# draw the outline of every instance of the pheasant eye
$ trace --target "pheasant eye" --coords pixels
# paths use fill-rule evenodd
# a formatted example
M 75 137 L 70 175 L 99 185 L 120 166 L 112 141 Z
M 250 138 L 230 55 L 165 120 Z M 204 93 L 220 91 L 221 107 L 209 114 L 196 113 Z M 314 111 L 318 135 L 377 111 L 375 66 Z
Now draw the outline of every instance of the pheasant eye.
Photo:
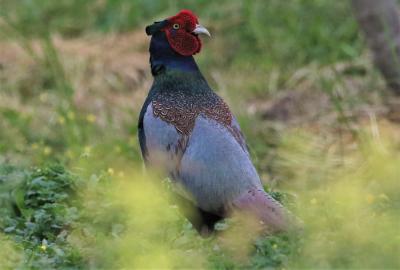
M 180 28 L 180 25 L 176 23 L 174 24 L 173 25 L 173 29 L 177 30 L 178 29 Z

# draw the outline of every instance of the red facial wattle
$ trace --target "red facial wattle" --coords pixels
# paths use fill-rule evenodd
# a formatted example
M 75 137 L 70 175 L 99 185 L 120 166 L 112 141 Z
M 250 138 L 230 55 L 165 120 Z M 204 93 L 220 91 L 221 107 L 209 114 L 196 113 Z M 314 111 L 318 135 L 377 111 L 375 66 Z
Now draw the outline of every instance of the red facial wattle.
M 169 23 L 167 27 L 164 28 L 164 32 L 166 33 L 167 39 L 171 47 L 178 53 L 184 56 L 190 56 L 200 52 L 201 48 L 201 42 L 200 38 L 196 35 L 192 33 L 198 23 L 198 19 L 191 11 L 183 10 L 176 15 L 168 19 Z
M 193 55 L 201 51 L 201 43 L 200 39 L 196 36 L 192 34 L 188 33 L 184 30 L 177 31 L 173 30 L 166 30 L 167 39 L 171 47 L 178 53 L 184 56 L 188 56 Z

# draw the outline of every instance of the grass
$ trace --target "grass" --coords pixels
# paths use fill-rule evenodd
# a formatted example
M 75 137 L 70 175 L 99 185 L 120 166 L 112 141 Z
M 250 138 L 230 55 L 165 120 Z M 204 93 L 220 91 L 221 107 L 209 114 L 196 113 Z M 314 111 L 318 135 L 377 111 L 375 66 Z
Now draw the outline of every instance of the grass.
M 267 268 L 399 268 L 399 262 L 394 251 L 399 249 L 397 235 L 399 203 L 396 196 L 399 159 L 398 125 L 386 119 L 385 99 L 393 99 L 385 93 L 385 87 L 366 55 L 348 4 L 344 2 L 299 0 L 283 1 L 128 1 L 124 0 L 18 1 L 3 0 L 0 4 L 0 172 L 0 241 L 4 247 L 0 253 L 0 264 L 10 269 L 94 269 L 160 267 L 170 268 L 193 267 L 214 269 Z M 305 225 L 303 232 L 253 238 L 244 230 L 229 234 L 229 230 L 211 239 L 201 239 L 170 202 L 165 185 L 152 185 L 149 180 L 157 176 L 143 175 L 136 126 L 139 109 L 152 81 L 148 70 L 147 41 L 142 28 L 155 20 L 169 16 L 182 8 L 192 8 L 213 34 L 213 39 L 204 41 L 204 49 L 197 59 L 210 83 L 228 102 L 237 116 L 248 141 L 254 162 L 269 191 L 302 219 Z M 229 220 L 222 228 L 234 228 L 235 223 Z
M 208 1 L 161 1 L 157 0 L 145 1 L 108 0 L 104 1 L 86 0 L 60 1 L 56 3 L 50 0 L 40 1 L 21 1 L 17 3 L 13 1 L 3 0 L 2 16 L 16 31 L 24 36 L 45 36 L 50 32 L 56 32 L 68 37 L 76 37 L 88 32 L 106 32 L 110 31 L 123 32 L 138 27 L 143 27 L 155 20 L 164 18 L 176 13 L 180 9 L 189 8 L 195 11 L 203 23 L 207 25 L 218 39 L 208 51 L 211 56 L 206 60 L 214 64 L 219 63 L 223 65 L 236 63 L 242 67 L 261 66 L 271 67 L 284 63 L 286 68 L 296 68 L 301 65 L 315 61 L 322 63 L 330 63 L 354 58 L 360 55 L 362 47 L 355 22 L 351 15 L 350 5 L 346 2 L 334 3 L 327 1 L 293 0 L 286 3 L 277 0 L 269 1 L 252 1 L 248 2 L 236 1 L 226 1 L 215 3 Z

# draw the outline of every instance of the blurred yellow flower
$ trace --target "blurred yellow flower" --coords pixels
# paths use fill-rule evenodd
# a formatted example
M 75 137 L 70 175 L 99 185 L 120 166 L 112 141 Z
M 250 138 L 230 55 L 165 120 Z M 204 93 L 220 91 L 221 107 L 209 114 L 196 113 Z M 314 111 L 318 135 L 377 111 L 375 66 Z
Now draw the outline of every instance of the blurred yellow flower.
M 31 143 L 31 148 L 34 149 L 38 149 L 39 145 L 37 143 L 33 143 L 32 145 Z
M 86 153 L 90 153 L 92 149 L 91 146 L 85 146 L 84 149 L 85 154 Z
M 50 155 L 52 152 L 52 151 L 51 147 L 47 146 L 46 145 L 43 149 L 43 153 L 46 155 Z
M 75 113 L 73 111 L 69 111 L 67 114 L 67 118 L 70 120 L 74 120 L 75 118 Z
M 386 194 L 382 193 L 381 194 L 380 193 L 378 197 L 382 200 L 389 201 L 389 198 Z
M 46 102 L 48 99 L 48 94 L 46 93 L 41 93 L 39 97 L 39 98 L 41 102 Z
M 372 204 L 375 200 L 375 196 L 371 194 L 369 194 L 366 196 L 366 200 L 368 204 Z
M 114 171 L 113 168 L 108 168 L 107 172 L 111 175 L 114 175 Z
M 91 155 L 92 147 L 90 146 L 85 146 L 83 149 L 83 151 L 81 155 L 81 157 L 89 157 Z
M 46 251 L 47 250 L 47 246 L 44 244 L 43 243 L 40 247 L 40 248 L 42 251 Z
M 316 198 L 312 198 L 310 201 L 310 203 L 315 205 L 316 203 L 317 205 L 317 199 Z
M 93 114 L 89 114 L 86 116 L 86 120 L 90 123 L 94 123 L 96 120 L 96 116 Z
M 58 121 L 59 124 L 64 125 L 65 123 L 65 118 L 63 116 L 59 116 Z

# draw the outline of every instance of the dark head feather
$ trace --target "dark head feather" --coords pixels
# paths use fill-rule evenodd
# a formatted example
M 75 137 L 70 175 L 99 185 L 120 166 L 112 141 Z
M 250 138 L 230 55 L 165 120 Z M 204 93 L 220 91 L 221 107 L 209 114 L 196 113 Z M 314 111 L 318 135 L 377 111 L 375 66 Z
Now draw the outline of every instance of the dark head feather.
M 150 25 L 145 28 L 146 34 L 150 36 L 159 31 L 166 26 L 167 26 L 168 22 L 169 21 L 166 20 L 162 21 L 155 22 L 151 25 Z

